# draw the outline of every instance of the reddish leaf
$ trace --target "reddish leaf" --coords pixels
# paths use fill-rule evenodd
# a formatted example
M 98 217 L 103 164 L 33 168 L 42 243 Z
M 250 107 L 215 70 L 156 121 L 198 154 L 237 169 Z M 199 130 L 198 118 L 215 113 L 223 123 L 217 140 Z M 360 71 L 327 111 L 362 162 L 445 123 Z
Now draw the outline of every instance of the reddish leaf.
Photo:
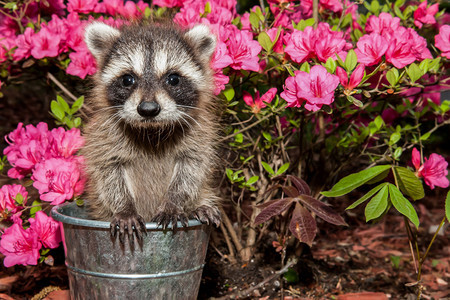
M 303 180 L 302 179 L 295 176 L 289 175 L 287 175 L 287 179 L 288 177 L 294 185 L 295 185 L 299 192 L 299 194 L 302 194 L 311 195 L 311 191 L 308 184 Z
M 261 211 L 261 213 L 256 216 L 255 221 L 255 225 L 258 225 L 269 220 L 272 217 L 280 214 L 285 210 L 293 203 L 294 199 L 292 198 L 282 198 L 284 199 L 279 199 L 271 201 L 271 204 Z
M 301 205 L 297 203 L 294 210 L 292 218 L 290 223 L 289 228 L 296 238 L 312 247 L 312 243 L 316 235 L 317 229 L 315 220 L 309 211 Z
M 281 200 L 282 200 L 281 198 L 279 199 L 273 199 L 271 200 L 258 205 L 256 207 L 262 210 L 267 207 Z M 287 198 L 283 198 L 283 199 L 287 199 Z M 289 199 L 293 199 L 291 198 L 289 198 Z
M 283 186 L 282 188 L 285 194 L 286 194 L 290 197 L 292 197 L 294 198 L 300 195 L 298 190 L 296 190 L 298 189 L 292 186 Z
M 313 212 L 319 217 L 326 221 L 335 225 L 348 225 L 341 216 L 337 213 L 330 207 L 318 200 L 310 196 L 305 195 L 301 195 L 296 199 L 299 199 L 307 208 Z

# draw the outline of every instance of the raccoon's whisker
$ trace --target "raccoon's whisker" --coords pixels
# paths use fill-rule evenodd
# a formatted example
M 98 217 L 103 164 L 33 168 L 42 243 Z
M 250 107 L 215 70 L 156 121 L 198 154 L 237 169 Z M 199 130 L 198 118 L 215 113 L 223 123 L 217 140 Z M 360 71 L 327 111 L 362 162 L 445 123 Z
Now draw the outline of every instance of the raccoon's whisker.
M 179 111 L 181 112 L 180 113 L 183 117 L 187 117 L 188 118 L 198 126 L 201 127 L 197 120 L 196 120 L 191 116 L 188 114 L 184 112 Z
M 179 107 L 184 108 L 197 110 L 201 111 L 206 112 L 206 110 L 202 108 L 192 106 L 184 105 L 176 104 L 176 107 Z

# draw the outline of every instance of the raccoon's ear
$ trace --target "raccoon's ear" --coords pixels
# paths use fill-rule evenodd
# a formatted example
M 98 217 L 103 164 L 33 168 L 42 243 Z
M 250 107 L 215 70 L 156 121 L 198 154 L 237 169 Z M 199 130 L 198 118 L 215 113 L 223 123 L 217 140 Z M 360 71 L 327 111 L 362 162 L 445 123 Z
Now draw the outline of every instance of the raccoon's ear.
M 195 45 L 197 49 L 202 55 L 204 57 L 209 61 L 215 50 L 216 44 L 216 38 L 215 36 L 206 25 L 197 25 L 185 33 L 187 38 L 191 40 Z
M 120 31 L 119 30 L 108 25 L 100 22 L 94 22 L 87 26 L 85 29 L 84 39 L 90 51 L 99 62 L 104 53 L 120 35 Z

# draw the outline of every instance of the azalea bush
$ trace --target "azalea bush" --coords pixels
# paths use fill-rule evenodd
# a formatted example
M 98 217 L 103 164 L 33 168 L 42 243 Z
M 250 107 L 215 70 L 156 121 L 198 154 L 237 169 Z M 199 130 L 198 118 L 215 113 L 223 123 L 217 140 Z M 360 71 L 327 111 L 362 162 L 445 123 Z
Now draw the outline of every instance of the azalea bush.
M 9 264 L 36 264 L 40 253 L 42 259 L 50 246 L 34 229 L 37 218 L 36 209 L 82 198 L 83 177 L 81 165 L 83 159 L 75 154 L 83 144 L 78 128 L 83 127 L 78 115 L 83 100 L 70 88 L 95 72 L 96 65 L 83 40 L 83 28 L 94 19 L 118 27 L 132 21 L 169 18 L 185 29 L 200 23 L 208 25 L 217 38 L 217 47 L 211 63 L 214 72 L 216 101 L 223 103 L 222 120 L 226 125 L 220 140 L 223 162 L 219 171 L 224 198 L 223 223 L 220 228 L 228 247 L 230 261 L 250 261 L 257 245 L 270 228 L 279 236 L 273 243 L 284 263 L 286 249 L 302 242 L 312 246 L 317 232 L 316 216 L 335 225 L 346 225 L 345 220 L 328 203 L 327 198 L 344 195 L 365 184 L 379 184 L 350 208 L 370 199 L 366 209 L 366 221 L 377 220 L 388 212 L 405 215 L 405 227 L 414 237 L 421 222 L 413 203 L 435 188 L 445 189 L 449 187 L 446 153 L 437 153 L 446 137 L 450 121 L 450 101 L 441 98 L 441 92 L 449 87 L 447 69 L 450 57 L 450 35 L 449 16 L 435 3 L 400 0 L 393 2 L 357 2 L 346 0 L 295 1 L 269 0 L 244 11 L 238 11 L 236 0 L 204 0 L 200 1 L 160 0 L 149 3 L 118 0 L 43 0 L 11 2 L 4 5 L 1 16 L 0 58 L 2 90 L 19 83 L 26 76 L 45 77 L 60 93 L 49 109 L 61 127 L 50 130 L 43 124 L 20 126 L 6 138 L 8 143 L 2 165 L 9 165 L 7 175 L 37 189 L 39 200 L 27 196 L 25 186 L 10 186 L 2 201 L 3 219 L 9 225 L 0 242 L 0 250 L 7 258 L 14 252 L 10 245 L 14 239 L 23 246 L 13 254 L 20 258 Z

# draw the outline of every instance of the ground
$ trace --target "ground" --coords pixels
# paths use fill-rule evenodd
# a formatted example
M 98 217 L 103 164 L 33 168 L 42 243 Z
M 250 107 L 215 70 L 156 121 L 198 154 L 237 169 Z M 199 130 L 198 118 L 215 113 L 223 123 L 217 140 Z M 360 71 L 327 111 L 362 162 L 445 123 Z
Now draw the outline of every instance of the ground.
M 287 253 L 287 258 L 296 257 L 298 262 L 289 273 L 293 282 L 287 282 L 283 276 L 274 276 L 275 272 L 282 268 L 280 255 L 272 245 L 275 233 L 270 233 L 257 244 L 253 261 L 246 263 L 231 264 L 227 258 L 227 249 L 220 230 L 215 230 L 212 235 L 199 294 L 199 299 L 217 298 L 230 299 L 227 295 L 236 298 L 240 291 L 246 291 L 247 296 L 241 295 L 240 299 L 279 299 L 283 296 L 288 299 L 416 299 L 414 283 L 416 276 L 402 217 L 391 213 L 378 224 L 365 224 L 363 207 L 347 212 L 343 211 L 352 199 L 332 199 L 332 206 L 342 213 L 349 226 L 345 227 L 322 223 L 318 220 L 319 232 L 311 248 L 305 245 L 294 243 Z M 15 266 L 10 268 L 0 267 L 0 299 L 51 299 L 68 299 L 68 282 L 62 249 L 50 252 L 55 261 L 37 266 Z M 447 223 L 442 232 L 435 241 L 423 269 L 423 299 L 450 299 L 450 245 L 449 241 L 450 229 Z M 18 122 L 31 123 L 35 124 L 42 120 L 52 122 L 47 110 L 49 97 L 29 90 L 18 93 L 25 96 L 21 99 L 0 98 L 0 135 L 2 136 L 16 128 Z M 444 191 L 438 189 L 429 197 L 421 200 L 417 206 L 421 224 L 418 235 L 420 250 L 424 252 L 444 214 Z M 4 174 L 0 176 L 0 184 L 7 182 L 7 178 Z M 0 144 L 2 150 L 7 144 L 2 140 Z M 264 281 L 268 282 L 260 287 L 254 287 Z M 64 291 L 53 292 L 48 296 L 49 292 L 56 289 Z

